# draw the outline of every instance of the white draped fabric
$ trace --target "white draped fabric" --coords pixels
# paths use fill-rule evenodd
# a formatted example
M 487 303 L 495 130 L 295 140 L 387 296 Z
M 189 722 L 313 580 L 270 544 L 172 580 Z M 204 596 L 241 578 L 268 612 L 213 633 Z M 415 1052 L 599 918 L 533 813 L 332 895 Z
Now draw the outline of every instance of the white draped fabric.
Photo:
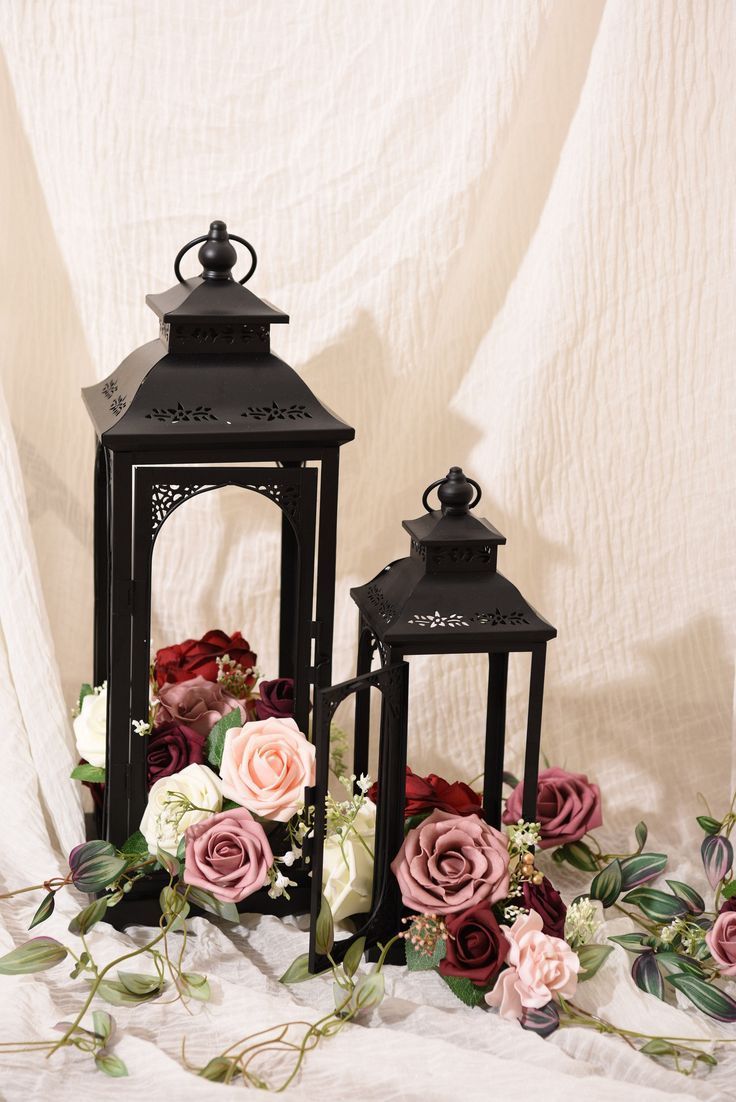
M 78 392 L 156 332 L 143 295 L 170 285 L 177 248 L 219 217 L 254 243 L 261 261 L 251 288 L 292 315 L 274 345 L 325 402 L 358 428 L 342 465 L 335 677 L 353 669 L 356 620 L 347 590 L 407 550 L 400 519 L 419 515 L 422 489 L 456 463 L 484 485 L 483 511 L 508 537 L 499 565 L 560 632 L 549 653 L 543 744 L 548 761 L 590 774 L 604 790 L 605 840 L 626 847 L 635 821 L 646 818 L 654 848 L 670 852 L 672 873 L 702 886 L 695 821 L 703 791 L 716 812 L 728 806 L 732 773 L 734 456 L 733 451 L 734 8 L 723 0 L 634 4 L 618 0 L 402 0 L 398 3 L 146 0 L 7 0 L 0 12 L 5 54 L 0 86 L 4 279 L 0 415 L 0 683 L 4 769 L 0 871 L 5 890 L 55 874 L 82 831 L 79 796 L 66 777 L 75 757 L 68 712 L 79 683 L 91 677 L 91 434 Z M 728 1096 L 736 1059 L 727 1059 L 707 1078 L 685 1080 L 611 1039 L 565 1030 L 546 1042 L 454 1001 L 438 978 L 390 971 L 389 996 L 369 1028 L 354 1026 L 313 1054 L 288 1097 L 382 1099 L 714 1099 Z M 182 1036 L 191 1059 L 204 1060 L 237 1037 L 328 1004 L 330 988 L 319 981 L 287 991 L 274 980 L 305 943 L 299 928 L 264 918 L 234 933 L 196 920 L 190 965 L 212 975 L 216 999 L 194 1016 L 162 1004 L 115 1012 L 131 1078 L 107 1085 L 79 1054 L 0 1057 L 1 1097 L 138 1098 L 164 1091 L 193 1099 L 220 1098 L 224 1088 L 195 1079 L 178 1063 Z M 202 497 L 179 510 L 157 552 L 154 634 L 160 644 L 220 626 L 245 631 L 267 672 L 275 667 L 276 525 L 266 506 L 231 492 Z M 482 770 L 484 663 L 459 659 L 412 663 L 411 760 L 416 769 L 470 780 Z M 690 1036 L 736 1033 L 637 992 L 618 950 L 579 998 L 620 1024 Z M 2 1041 L 43 1037 L 78 1001 L 62 966 L 41 976 L 2 980 Z M 518 770 L 523 747 L 525 668 L 510 678 L 508 765 Z M 0 906 L 0 950 L 21 941 L 33 906 L 25 897 Z M 103 957 L 128 942 L 105 926 L 93 935 Z M 60 936 L 79 901 L 68 900 L 43 929 Z

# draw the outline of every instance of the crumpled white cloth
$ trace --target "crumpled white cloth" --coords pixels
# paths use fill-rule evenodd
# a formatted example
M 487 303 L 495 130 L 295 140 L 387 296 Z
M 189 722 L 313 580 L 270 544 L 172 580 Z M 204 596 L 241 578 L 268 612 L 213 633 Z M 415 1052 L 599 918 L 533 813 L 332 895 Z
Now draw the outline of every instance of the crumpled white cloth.
M 285 7 L 253 2 L 40 0 L 1 7 L 5 62 L 0 78 L 5 285 L 0 367 L 7 406 L 0 406 L 0 684 L 4 774 L 0 874 L 11 887 L 54 873 L 81 830 L 79 799 L 66 777 L 74 756 L 67 708 L 91 669 L 91 522 L 93 443 L 78 391 L 156 333 L 142 296 L 170 285 L 175 252 L 217 216 L 254 242 L 261 262 L 250 287 L 291 314 L 273 343 L 326 402 L 358 427 L 358 438 L 342 452 L 335 679 L 353 671 L 356 618 L 347 591 L 409 548 L 399 520 L 419 514 L 423 487 L 459 463 L 485 487 L 482 511 L 507 535 L 499 565 L 560 632 L 549 650 L 543 749 L 551 762 L 590 773 L 604 789 L 606 836 L 618 847 L 643 816 L 655 847 L 673 854 L 672 871 L 699 884 L 696 791 L 707 793 L 715 812 L 728 806 L 732 768 L 734 480 L 732 410 L 734 156 L 732 10 L 726 0 L 635 5 L 615 0 L 410 0 L 363 5 L 297 0 Z M 407 1099 L 498 1097 L 587 1099 L 725 1097 L 734 1074 L 732 1058 L 701 1082 L 678 1078 L 617 1042 L 575 1030 L 544 1043 L 489 1015 L 455 1005 L 437 978 L 395 974 L 377 1023 L 352 1028 L 311 1055 L 292 1097 Z M 177 510 L 156 545 L 154 635 L 161 643 L 222 626 L 246 630 L 267 673 L 276 669 L 277 517 L 265 500 L 223 490 Z M 273 979 L 303 945 L 303 934 L 264 919 L 236 934 L 198 923 L 192 959 L 214 976 L 219 1000 L 193 1018 L 163 1005 L 118 1013 L 131 1079 L 113 1085 L 119 1097 L 181 1089 L 189 1098 L 222 1097 L 222 1088 L 195 1081 L 176 1061 L 182 1034 L 199 1059 L 226 1040 L 329 998 L 319 982 L 286 992 Z M 411 760 L 415 768 L 470 779 L 481 771 L 485 666 L 479 658 L 412 661 Z M 39 978 L 2 980 L 2 1039 L 42 1036 L 74 1007 L 62 967 Z M 718 1027 L 642 996 L 625 977 L 626 959 L 620 951 L 582 992 L 616 1020 L 700 1035 Z M 26 1057 L 0 1058 L 3 1096 L 97 1097 L 106 1085 L 73 1053 L 49 1064 Z M 527 672 L 511 664 L 507 765 L 520 769 Z M 0 904 L 0 947 L 21 940 L 31 906 Z M 48 931 L 62 932 L 70 912 L 61 906 Z M 119 946 L 122 936 L 102 929 L 94 940 Z

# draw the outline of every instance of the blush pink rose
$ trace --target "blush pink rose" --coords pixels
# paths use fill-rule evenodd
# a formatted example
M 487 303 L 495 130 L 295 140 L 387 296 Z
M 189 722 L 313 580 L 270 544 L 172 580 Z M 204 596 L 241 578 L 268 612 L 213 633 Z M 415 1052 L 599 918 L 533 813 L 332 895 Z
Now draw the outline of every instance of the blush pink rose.
M 507 896 L 509 886 L 509 865 L 508 842 L 506 836 L 475 815 L 458 815 L 435 809 L 421 824 L 409 831 L 400 850 L 391 866 L 399 884 L 405 906 L 420 913 L 450 914 L 470 908 L 486 899 L 492 903 Z
M 508 968 L 501 973 L 492 991 L 486 994 L 485 999 L 490 1006 L 498 1007 L 501 1016 L 510 1019 L 521 1018 L 523 1008 L 542 1008 L 557 994 L 567 998 L 573 995 L 577 986 L 580 963 L 578 956 L 563 939 L 546 935 L 542 930 L 543 920 L 536 911 L 518 917 L 511 928 L 502 928 L 509 945 L 507 960 Z
M 244 704 L 223 690 L 221 684 L 209 680 L 202 676 L 197 676 L 188 680 L 175 683 L 165 683 L 159 688 L 158 697 L 160 704 L 156 719 L 157 726 L 165 722 L 173 722 L 184 724 L 203 736 L 207 736 L 214 725 L 225 715 L 239 707 L 243 723 L 246 719 L 246 712 Z
M 315 784 L 315 749 L 291 718 L 270 717 L 264 720 L 245 723 L 242 728 L 231 728 L 226 734 L 220 770 L 223 794 L 266 819 L 285 822 L 293 816 L 303 801 L 305 787 Z
M 728 910 L 720 913 L 711 929 L 705 935 L 706 942 L 720 973 L 727 976 L 736 977 L 736 911 Z
M 185 835 L 186 844 L 184 878 L 186 884 L 206 890 L 221 901 L 235 903 L 239 902 L 265 885 L 269 869 L 273 863 L 273 855 L 262 826 L 245 808 L 234 808 L 214 815 L 187 828 Z
M 586 832 L 601 826 L 602 822 L 600 788 L 589 781 L 586 775 L 573 773 L 557 767 L 542 770 L 538 778 L 536 816 L 541 828 L 540 849 L 549 848 L 580 840 Z M 522 816 L 523 782 L 517 785 L 508 797 L 503 818 L 505 824 L 516 823 Z

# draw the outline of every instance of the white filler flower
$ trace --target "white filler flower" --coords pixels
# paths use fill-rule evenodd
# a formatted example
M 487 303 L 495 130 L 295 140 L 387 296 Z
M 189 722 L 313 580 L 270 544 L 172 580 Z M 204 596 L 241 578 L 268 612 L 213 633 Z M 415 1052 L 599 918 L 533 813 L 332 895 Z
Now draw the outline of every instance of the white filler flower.
M 104 767 L 106 763 L 106 724 L 107 702 L 107 684 L 104 684 L 85 696 L 82 701 L 80 711 L 73 721 L 77 751 L 82 758 L 93 766 Z
M 140 827 L 148 845 L 149 852 L 155 855 L 158 849 L 175 856 L 180 841 L 189 825 L 203 821 L 222 809 L 221 779 L 208 767 L 198 764 L 190 764 L 178 773 L 158 779 L 150 789 L 147 806 L 142 819 Z

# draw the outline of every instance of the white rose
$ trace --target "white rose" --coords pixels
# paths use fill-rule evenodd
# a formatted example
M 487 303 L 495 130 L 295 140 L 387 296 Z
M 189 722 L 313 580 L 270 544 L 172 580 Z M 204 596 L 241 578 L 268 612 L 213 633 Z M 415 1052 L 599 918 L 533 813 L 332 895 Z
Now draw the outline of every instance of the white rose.
M 180 841 L 189 826 L 207 819 L 222 808 L 221 779 L 208 767 L 198 764 L 191 764 L 179 772 L 159 779 L 152 786 L 149 792 L 147 806 L 141 821 L 140 828 L 148 844 L 149 852 L 155 855 L 158 848 L 175 856 Z M 181 800 L 176 797 L 184 797 L 197 809 L 184 811 Z
M 371 800 L 365 800 L 355 818 L 352 829 L 328 836 L 324 844 L 323 893 L 329 904 L 336 922 L 354 914 L 365 913 L 371 909 L 376 821 L 376 806 Z
M 105 683 L 101 688 L 85 696 L 82 702 L 80 712 L 73 722 L 76 745 L 79 755 L 93 766 L 104 767 L 106 762 L 107 687 Z

